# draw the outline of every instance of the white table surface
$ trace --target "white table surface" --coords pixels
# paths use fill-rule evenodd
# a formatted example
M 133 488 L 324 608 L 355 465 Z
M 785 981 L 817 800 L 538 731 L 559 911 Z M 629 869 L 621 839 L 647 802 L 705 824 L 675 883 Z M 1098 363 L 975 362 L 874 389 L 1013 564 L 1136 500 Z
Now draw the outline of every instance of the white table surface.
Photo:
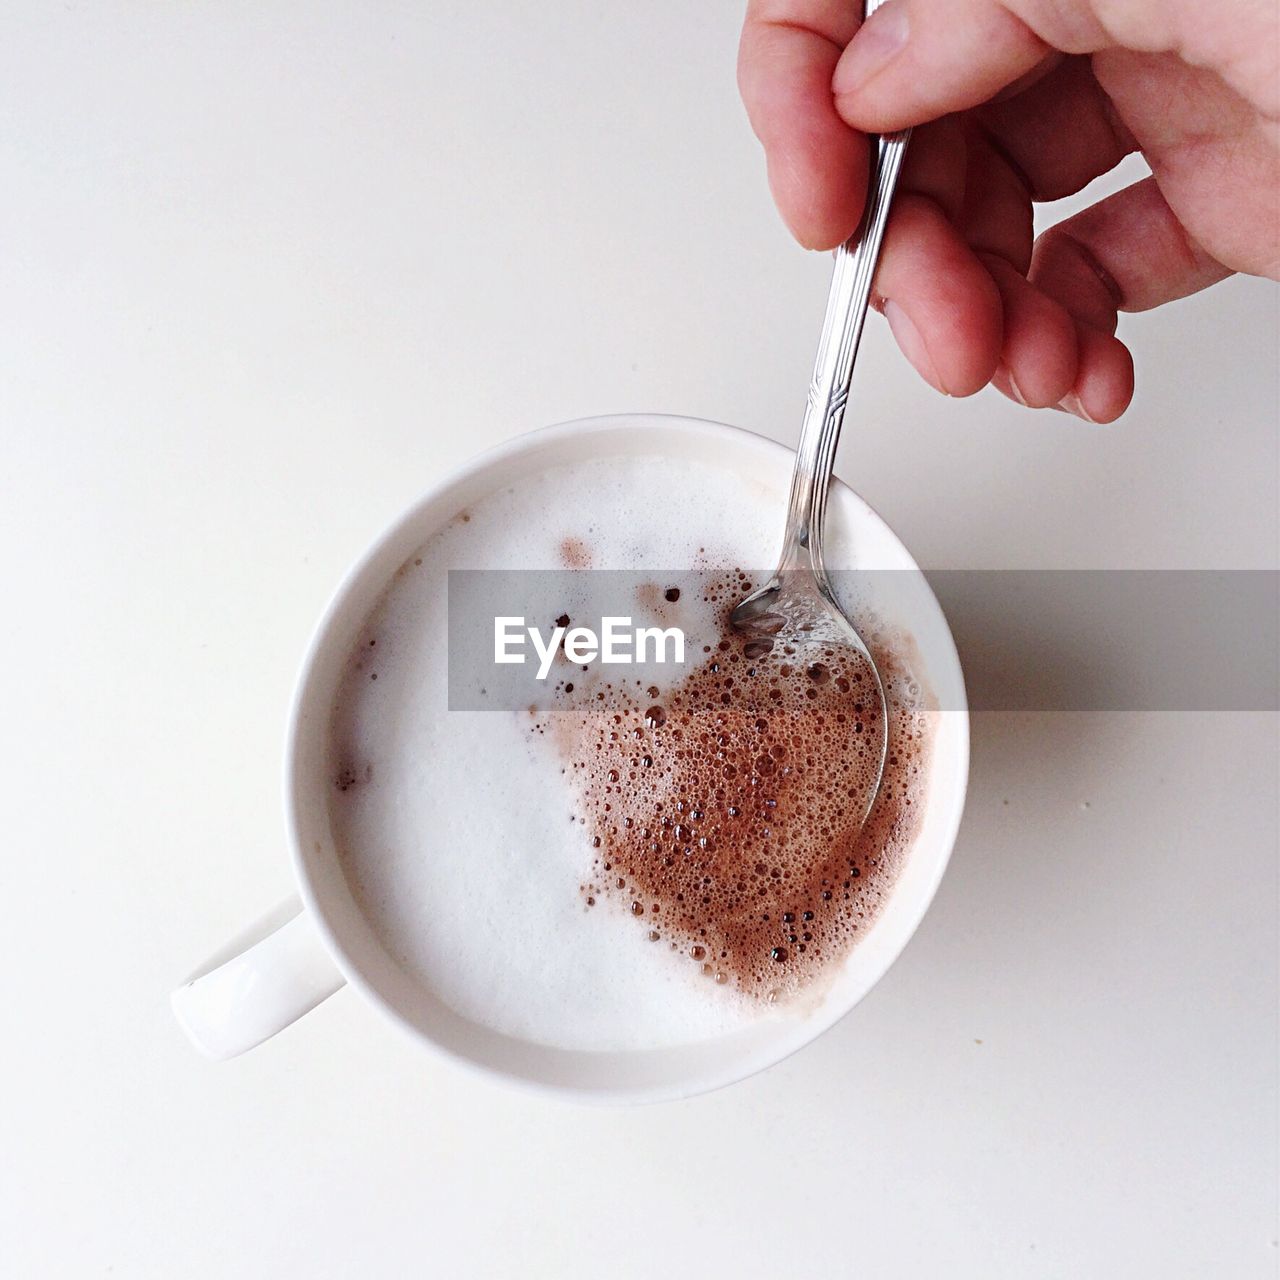
M 166 994 L 198 961 L 291 888 L 278 799 L 284 716 L 301 650 L 334 582 L 366 542 L 444 469 L 514 432 L 579 415 L 644 408 L 720 418 L 793 442 L 829 266 L 792 246 L 773 212 L 734 85 L 736 3 L 124 4 L 7 4 L 0 19 L 0 524 L 6 549 L 3 596 L 0 1145 L 0 1272 L 15 1277 L 497 1276 L 1258 1277 L 1276 1274 L 1277 717 L 1270 713 L 983 714 L 975 719 L 971 800 L 950 873 L 916 941 L 863 1005 L 816 1045 L 761 1078 L 685 1103 L 632 1111 L 585 1110 L 510 1093 L 427 1057 L 347 991 L 260 1050 L 224 1066 L 196 1058 L 171 1020 Z M 877 321 L 870 327 L 841 469 L 930 567 L 1277 567 L 1277 295 L 1268 284 L 1239 280 L 1156 314 L 1124 318 L 1140 377 L 1134 409 L 1110 430 L 1014 408 L 993 393 L 946 402 L 917 382 Z

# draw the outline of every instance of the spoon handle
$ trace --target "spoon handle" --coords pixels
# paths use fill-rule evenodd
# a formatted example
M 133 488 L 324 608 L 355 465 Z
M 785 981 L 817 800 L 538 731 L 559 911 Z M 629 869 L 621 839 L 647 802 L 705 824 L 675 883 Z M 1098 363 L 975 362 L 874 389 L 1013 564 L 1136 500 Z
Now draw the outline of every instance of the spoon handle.
M 872 282 L 910 131 L 906 130 L 880 137 L 874 171 L 861 224 L 853 236 L 836 250 L 834 270 L 812 379 L 809 389 L 789 498 L 788 520 L 781 568 L 810 567 L 822 577 L 821 537 L 828 489 L 854 365 L 870 299 Z M 865 6 L 868 15 L 878 4 L 872 0 Z

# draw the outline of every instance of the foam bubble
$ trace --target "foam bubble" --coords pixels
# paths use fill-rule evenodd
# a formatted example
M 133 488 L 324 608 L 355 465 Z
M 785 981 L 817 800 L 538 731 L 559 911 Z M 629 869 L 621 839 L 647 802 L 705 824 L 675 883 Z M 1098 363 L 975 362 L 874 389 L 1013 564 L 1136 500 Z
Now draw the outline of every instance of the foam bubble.
M 708 585 L 708 601 L 719 604 L 715 644 L 702 664 L 671 687 L 640 690 L 602 676 L 579 697 L 565 696 L 530 732 L 552 736 L 564 760 L 578 815 L 594 850 L 592 873 L 582 891 L 591 902 L 614 900 L 645 921 L 649 937 L 694 962 L 697 972 L 766 1004 L 828 978 L 880 912 L 922 813 L 927 745 L 913 734 L 921 688 L 889 646 L 874 655 L 885 683 L 891 746 L 870 820 L 861 820 L 876 783 L 885 731 L 872 671 L 853 650 L 818 645 L 780 646 L 766 653 L 731 632 L 726 616 L 745 588 L 740 574 L 730 571 Z

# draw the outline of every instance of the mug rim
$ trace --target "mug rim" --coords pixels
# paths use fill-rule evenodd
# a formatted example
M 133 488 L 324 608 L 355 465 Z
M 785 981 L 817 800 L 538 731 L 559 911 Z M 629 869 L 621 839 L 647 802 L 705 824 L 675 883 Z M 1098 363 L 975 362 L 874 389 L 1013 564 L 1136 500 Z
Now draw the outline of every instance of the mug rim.
M 575 419 L 521 432 L 473 456 L 428 485 L 373 537 L 336 585 L 312 631 L 293 690 L 286 732 L 285 769 L 285 814 L 290 860 L 301 901 L 331 958 L 346 980 L 371 1004 L 426 1050 L 479 1075 L 546 1097 L 568 1098 L 607 1105 L 673 1100 L 719 1089 L 774 1066 L 813 1042 L 849 1014 L 892 968 L 926 916 L 950 861 L 965 807 L 970 765 L 969 709 L 953 635 L 928 581 L 921 582 L 941 621 L 956 675 L 955 705 L 947 710 L 962 717 L 954 771 L 958 777 L 954 801 L 932 875 L 917 893 L 910 925 L 864 985 L 823 1014 L 804 1019 L 802 1033 L 773 1052 L 737 1059 L 730 1068 L 710 1077 L 667 1088 L 588 1089 L 554 1083 L 462 1053 L 407 1018 L 351 958 L 330 923 L 302 848 L 301 818 L 303 782 L 299 761 L 308 688 L 314 668 L 329 644 L 334 624 L 348 597 L 388 545 L 439 497 L 522 453 L 585 434 L 644 432 L 658 427 L 707 440 L 730 439 L 764 453 L 775 453 L 788 472 L 795 450 L 758 432 L 716 421 L 663 413 L 619 413 Z M 887 532 L 917 572 L 920 567 L 890 525 L 847 483 L 833 475 L 833 482 Z

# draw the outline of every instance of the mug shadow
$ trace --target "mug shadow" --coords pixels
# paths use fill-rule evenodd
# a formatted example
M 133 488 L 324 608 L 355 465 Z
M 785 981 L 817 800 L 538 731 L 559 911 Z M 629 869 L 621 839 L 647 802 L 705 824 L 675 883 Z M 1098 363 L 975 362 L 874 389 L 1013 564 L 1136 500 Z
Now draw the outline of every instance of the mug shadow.
M 1055 947 L 1046 941 L 1037 961 L 1028 959 L 1027 936 L 1055 930 L 1063 912 L 1082 909 L 1076 877 L 1063 865 L 1062 850 L 1077 844 L 1102 740 L 1108 760 L 1125 759 L 1125 746 L 1141 716 L 1097 710 L 1115 704 L 1134 652 L 1084 646 L 1078 633 L 1055 627 L 1053 616 L 1008 609 L 1008 598 L 997 592 L 971 592 L 958 610 L 955 598 L 943 600 L 975 707 L 970 714 L 971 762 L 965 813 L 949 866 L 929 912 L 903 954 L 859 1008 L 803 1053 L 801 1069 L 814 1081 L 840 1078 L 854 1057 L 869 1058 L 869 1075 L 884 1069 L 878 1038 L 902 1045 L 903 1033 L 926 1054 L 930 1034 L 909 1025 L 913 1019 L 966 1018 L 1013 973 L 1050 962 Z M 1106 827 L 1094 825 L 1090 834 L 1099 859 L 1111 854 Z M 961 1033 L 969 1044 L 981 1031 L 966 1025 Z

